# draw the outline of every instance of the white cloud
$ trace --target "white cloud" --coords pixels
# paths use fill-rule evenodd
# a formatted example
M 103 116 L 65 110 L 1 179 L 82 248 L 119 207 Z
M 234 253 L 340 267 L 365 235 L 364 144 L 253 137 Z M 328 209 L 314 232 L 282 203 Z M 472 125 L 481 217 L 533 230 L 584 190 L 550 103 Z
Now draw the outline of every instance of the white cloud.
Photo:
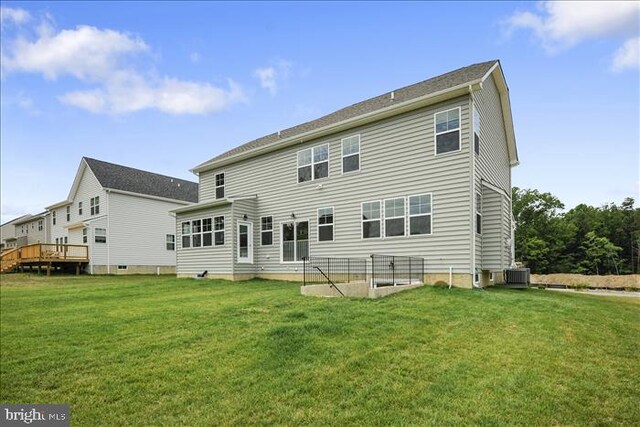
M 27 22 L 31 19 L 31 15 L 26 10 L 6 7 L 0 7 L 0 23 L 5 25 L 5 22 L 12 22 L 16 24 L 23 24 Z
M 254 71 L 254 76 L 259 79 L 260 84 L 262 88 L 266 89 L 273 95 L 277 94 L 278 87 L 276 81 L 276 71 L 274 67 L 269 67 L 265 68 L 259 68 Z
M 640 37 L 636 37 L 628 40 L 614 53 L 612 68 L 613 71 L 618 72 L 628 69 L 639 68 L 640 66 Z
M 279 83 L 288 79 L 292 68 L 292 62 L 284 60 L 278 60 L 273 66 L 257 68 L 254 72 L 254 76 L 258 79 L 262 88 L 268 90 L 272 96 L 278 93 L 279 87 Z
M 189 56 L 190 61 L 194 64 L 196 64 L 200 62 L 201 58 L 200 54 L 197 52 L 192 52 Z
M 150 48 L 141 38 L 117 31 L 89 26 L 79 26 L 74 29 L 57 31 L 44 21 L 37 29 L 37 37 L 32 40 L 20 37 L 4 42 L 2 52 L 2 75 L 19 72 L 41 73 L 45 78 L 54 80 L 61 76 L 72 76 L 85 83 L 95 85 L 92 89 L 72 91 L 59 97 L 61 102 L 95 113 L 124 114 L 147 109 L 153 109 L 170 114 L 204 114 L 221 110 L 234 103 L 240 102 L 245 99 L 242 89 L 230 80 L 227 88 L 218 87 L 209 83 L 184 81 L 169 76 L 159 77 L 139 71 L 135 65 L 143 59 Z
M 536 13 L 528 11 L 515 13 L 506 21 L 507 29 L 509 34 L 518 29 L 530 29 L 547 51 L 553 53 L 569 48 L 585 40 L 597 38 L 614 38 L 626 40 L 625 45 L 631 41 L 633 37 L 637 37 L 640 17 L 640 2 L 632 1 L 545 1 L 538 4 L 538 9 Z

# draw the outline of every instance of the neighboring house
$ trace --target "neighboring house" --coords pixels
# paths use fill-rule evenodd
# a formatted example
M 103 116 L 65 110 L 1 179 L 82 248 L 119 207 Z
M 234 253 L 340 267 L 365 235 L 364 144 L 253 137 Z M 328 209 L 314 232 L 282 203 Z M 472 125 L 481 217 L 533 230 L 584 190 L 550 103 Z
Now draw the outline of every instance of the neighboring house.
M 28 219 L 32 215 L 28 214 L 14 219 L 5 223 L 0 226 L 0 250 L 9 249 L 13 248 L 18 246 L 18 240 L 16 236 L 15 224 L 20 221 Z
M 51 243 L 89 245 L 89 259 L 88 272 L 94 274 L 175 273 L 175 219 L 169 211 L 198 201 L 198 187 L 196 183 L 84 157 L 81 162 L 67 199 L 47 207 L 50 230 L 48 236 Z
M 22 246 L 35 243 L 46 243 L 50 242 L 50 225 L 47 220 L 48 213 L 47 211 L 34 215 L 27 215 L 26 218 L 20 219 L 14 221 L 16 242 L 17 242 L 17 246 Z
M 239 280 L 254 277 L 301 280 L 302 257 L 365 257 L 371 254 L 410 255 L 425 258 L 426 282 L 448 281 L 450 270 L 455 285 L 469 287 L 478 282 L 488 283 L 495 274 L 512 265 L 511 169 L 518 161 L 508 90 L 499 61 L 490 61 L 473 65 L 363 101 L 320 118 L 252 141 L 217 156 L 192 169 L 199 177 L 199 203 L 175 209 L 177 224 L 177 274 L 186 277 L 207 270 L 210 276 Z

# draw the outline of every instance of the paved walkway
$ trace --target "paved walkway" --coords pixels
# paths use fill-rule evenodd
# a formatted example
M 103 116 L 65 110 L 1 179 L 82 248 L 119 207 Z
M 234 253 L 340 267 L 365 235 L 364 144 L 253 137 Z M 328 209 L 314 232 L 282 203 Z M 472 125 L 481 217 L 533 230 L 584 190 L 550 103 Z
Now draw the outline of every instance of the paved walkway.
M 550 291 L 559 292 L 563 292 L 578 293 L 586 295 L 607 296 L 627 297 L 636 298 L 640 298 L 640 291 L 622 291 L 600 290 L 580 290 L 580 291 L 572 289 L 559 289 L 547 288 L 546 290 Z

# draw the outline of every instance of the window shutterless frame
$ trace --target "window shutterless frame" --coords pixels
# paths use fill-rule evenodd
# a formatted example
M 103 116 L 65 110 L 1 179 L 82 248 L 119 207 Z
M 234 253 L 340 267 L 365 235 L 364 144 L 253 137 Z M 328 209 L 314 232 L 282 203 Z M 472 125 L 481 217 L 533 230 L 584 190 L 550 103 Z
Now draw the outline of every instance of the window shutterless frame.
M 408 229 L 407 237 L 411 237 L 428 236 L 433 234 L 433 214 L 434 210 L 433 201 L 433 197 L 432 193 L 423 193 L 421 194 L 417 194 L 411 195 L 407 197 L 408 205 L 407 215 L 408 221 L 407 225 Z M 411 214 L 411 198 L 419 197 L 421 196 L 428 196 L 429 198 L 430 208 L 429 213 Z M 429 233 L 411 234 L 411 218 L 417 217 L 421 217 L 424 216 L 429 216 L 429 227 L 430 231 Z
M 297 166 L 296 171 L 296 182 L 299 184 L 310 182 L 322 179 L 326 179 L 330 177 L 330 169 L 331 165 L 330 160 L 331 152 L 329 142 L 324 144 L 321 144 L 301 150 L 296 152 L 296 162 Z M 327 177 L 316 177 L 316 166 L 327 162 Z M 326 147 L 327 152 L 327 156 L 326 160 L 316 161 L 316 150 L 324 147 Z M 310 167 L 310 179 L 302 181 L 301 182 L 299 173 L 300 169 L 305 167 Z M 300 164 L 301 155 L 300 154 L 306 152 L 311 152 L 310 163 Z
M 215 199 L 223 199 L 225 196 L 225 187 L 226 181 L 225 183 L 226 176 L 225 172 L 219 172 L 214 175 L 214 183 L 215 187 L 214 191 L 215 195 Z
M 361 161 L 361 135 L 357 134 L 341 139 L 340 149 L 341 151 L 341 172 L 343 175 L 346 174 L 355 173 L 360 171 L 362 166 Z M 348 171 L 344 171 L 344 164 L 345 158 L 353 157 L 357 156 L 358 165 L 357 169 L 355 169 Z M 357 138 L 357 151 L 349 150 L 349 153 L 345 155 L 345 143 L 353 144 Z
M 385 227 L 384 228 L 384 233 L 382 234 L 385 239 L 398 238 L 407 236 L 407 197 L 392 197 L 394 198 L 384 199 L 382 208 Z M 386 222 L 390 220 L 398 220 L 402 218 L 403 224 L 403 234 L 401 235 L 387 236 L 387 227 Z M 395 215 L 396 206 L 393 207 L 394 212 L 394 216 L 387 216 L 386 206 L 387 202 L 392 201 L 396 201 L 398 200 L 402 200 L 403 214 L 401 215 Z
M 334 207 L 329 207 L 317 208 L 317 229 L 316 242 L 320 243 L 329 242 L 335 242 L 335 212 Z M 331 223 L 320 224 L 321 217 L 319 212 L 323 210 L 328 210 L 329 208 L 331 211 Z M 320 240 L 320 229 L 324 227 L 331 227 L 332 231 L 330 240 Z
M 260 219 L 260 246 L 273 246 L 274 242 L 273 239 L 274 227 L 273 216 L 261 216 Z M 264 236 L 270 234 L 270 238 L 271 242 L 270 244 L 264 244 Z M 268 224 L 271 228 L 264 228 Z
M 433 124 L 434 136 L 433 140 L 434 144 L 434 155 L 439 156 L 451 154 L 460 152 L 462 149 L 462 136 L 461 123 L 462 121 L 461 108 L 459 105 L 458 107 L 452 108 L 434 113 L 433 118 Z M 451 133 L 458 131 L 458 146 L 457 150 L 452 150 L 442 153 L 438 153 L 438 144 L 437 140 L 439 135 L 443 135 Z M 448 129 L 438 132 L 437 129 L 437 116 L 443 114 L 448 114 L 449 112 L 454 110 L 458 110 L 458 127 L 453 129 Z M 448 117 L 446 122 L 448 125 Z
M 381 239 L 384 232 L 382 212 L 383 200 L 370 200 L 372 201 L 361 202 L 360 221 L 361 226 L 360 231 L 360 240 Z M 375 237 L 364 237 L 364 222 L 374 222 L 377 221 L 379 225 L 379 236 Z M 364 215 L 364 204 L 378 203 L 378 218 L 365 220 L 363 217 Z

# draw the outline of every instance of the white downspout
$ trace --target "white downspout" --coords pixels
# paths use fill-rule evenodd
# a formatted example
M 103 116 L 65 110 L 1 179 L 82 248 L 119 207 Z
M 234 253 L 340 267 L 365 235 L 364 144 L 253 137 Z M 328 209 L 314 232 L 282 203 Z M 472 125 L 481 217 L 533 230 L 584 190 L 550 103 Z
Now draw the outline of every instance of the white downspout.
M 107 228 L 107 274 L 110 274 L 110 247 L 111 243 L 110 230 L 111 230 L 110 226 L 110 222 L 109 207 L 110 209 L 109 194 L 110 194 L 109 190 L 105 190 L 106 194 L 106 206 Z

